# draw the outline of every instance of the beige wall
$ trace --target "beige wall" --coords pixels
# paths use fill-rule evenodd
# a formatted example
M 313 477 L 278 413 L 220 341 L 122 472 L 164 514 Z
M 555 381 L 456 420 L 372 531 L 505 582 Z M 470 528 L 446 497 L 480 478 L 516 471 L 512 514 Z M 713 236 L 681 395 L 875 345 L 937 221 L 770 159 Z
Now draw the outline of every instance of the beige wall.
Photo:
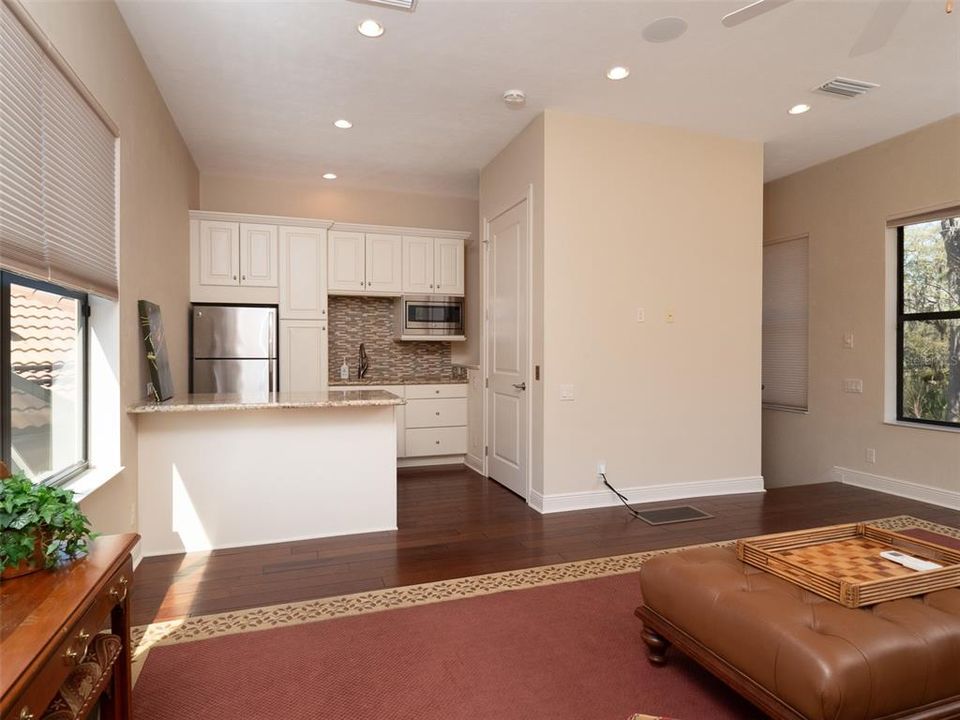
M 321 218 L 343 222 L 459 230 L 472 233 L 466 247 L 467 343 L 453 343 L 453 362 L 474 365 L 479 362 L 479 327 L 480 297 L 478 293 L 479 273 L 478 204 L 476 199 L 394 192 L 344 187 L 322 180 L 315 183 L 233 177 L 203 174 L 200 179 L 200 210 Z
M 198 202 L 198 174 L 191 157 L 118 10 L 112 2 L 52 2 L 48 0 L 24 0 L 25 8 L 120 129 L 120 347 L 120 399 L 123 407 L 143 397 L 147 377 L 137 319 L 137 299 L 156 301 L 162 308 L 174 383 L 178 391 L 187 391 L 188 263 L 189 240 L 187 210 Z M 120 439 L 121 462 L 127 470 L 88 497 L 82 504 L 98 532 L 109 533 L 136 529 L 137 477 L 136 423 L 121 408 Z M 93 424 L 89 432 L 96 435 L 98 428 Z
M 544 115 L 540 115 L 533 121 L 481 171 L 479 197 L 481 223 L 489 222 L 524 199 L 532 191 L 529 201 L 532 207 L 532 226 L 529 230 L 532 242 L 532 293 L 531 320 L 534 330 L 530 351 L 530 365 L 543 365 L 543 266 L 545 193 L 544 186 L 544 158 L 545 128 Z M 544 491 L 543 462 L 543 383 L 531 378 L 528 382 L 531 395 L 531 425 L 532 437 L 530 453 L 531 487 L 538 492 Z M 470 398 L 472 403 L 482 402 L 482 396 Z M 485 282 L 482 271 L 479 283 Z
M 605 459 L 612 484 L 630 488 L 697 481 L 756 478 L 760 475 L 760 428 L 762 145 L 679 130 L 548 111 L 545 118 L 544 337 L 544 473 L 546 494 L 603 490 L 596 476 L 596 461 Z M 560 402 L 560 385 L 574 385 L 576 401 Z M 636 322 L 637 308 L 645 309 L 646 322 Z M 675 322 L 666 322 L 666 312 L 674 312 Z
M 804 415 L 766 409 L 763 414 L 763 470 L 770 487 L 834 480 L 831 470 L 835 466 L 960 492 L 960 436 L 952 432 L 884 425 L 885 262 L 885 219 L 928 208 L 960 204 L 960 115 L 954 117 L 767 184 L 765 188 L 764 238 L 770 240 L 808 232 L 810 253 L 810 344 L 809 413 Z M 841 393 L 842 378 L 863 378 L 863 395 Z M 855 332 L 855 349 L 842 350 L 842 338 L 845 331 Z M 864 462 L 867 447 L 877 449 L 876 465 Z

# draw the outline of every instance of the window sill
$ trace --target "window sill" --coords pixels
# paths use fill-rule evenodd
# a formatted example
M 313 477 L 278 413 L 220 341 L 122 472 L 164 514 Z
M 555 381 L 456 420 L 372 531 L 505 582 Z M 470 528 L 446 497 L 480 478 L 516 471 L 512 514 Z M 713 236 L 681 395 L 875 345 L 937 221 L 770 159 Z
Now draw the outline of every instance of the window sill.
M 907 421 L 893 420 L 885 420 L 883 424 L 894 426 L 925 430 L 931 430 L 950 433 L 960 433 L 960 428 L 956 428 L 938 425 L 923 423 L 915 423 Z
M 115 467 L 96 467 L 88 469 L 61 487 L 71 490 L 75 493 L 74 499 L 79 502 L 116 477 L 125 469 L 122 465 Z

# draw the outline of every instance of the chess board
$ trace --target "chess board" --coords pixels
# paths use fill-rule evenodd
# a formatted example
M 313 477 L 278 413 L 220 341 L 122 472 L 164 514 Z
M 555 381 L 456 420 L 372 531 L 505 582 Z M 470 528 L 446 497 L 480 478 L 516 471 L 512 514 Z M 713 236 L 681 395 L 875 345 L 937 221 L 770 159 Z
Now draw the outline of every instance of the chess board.
M 960 551 L 908 536 L 859 523 L 744 539 L 737 542 L 738 556 L 741 560 L 848 607 L 858 607 L 953 587 L 960 587 Z M 919 572 L 880 557 L 880 553 L 887 550 L 895 550 L 943 565 L 940 569 Z

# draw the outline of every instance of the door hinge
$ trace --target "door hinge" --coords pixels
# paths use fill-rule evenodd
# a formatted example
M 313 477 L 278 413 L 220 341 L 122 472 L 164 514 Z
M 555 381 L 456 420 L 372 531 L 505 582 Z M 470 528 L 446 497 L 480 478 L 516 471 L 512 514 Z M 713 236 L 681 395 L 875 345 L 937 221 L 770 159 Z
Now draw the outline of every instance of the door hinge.
M 489 447 L 487 446 L 485 446 L 484 451 L 484 456 L 488 456 L 489 454 Z
M 485 383 L 484 387 L 487 388 L 489 387 L 489 378 L 485 378 Z

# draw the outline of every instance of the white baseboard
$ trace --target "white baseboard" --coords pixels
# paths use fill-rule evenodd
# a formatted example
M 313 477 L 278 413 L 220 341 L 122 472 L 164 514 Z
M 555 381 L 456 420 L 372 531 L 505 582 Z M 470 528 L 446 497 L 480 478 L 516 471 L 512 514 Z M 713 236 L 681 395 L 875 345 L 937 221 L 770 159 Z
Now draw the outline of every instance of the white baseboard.
M 464 463 L 468 468 L 481 475 L 484 475 L 483 463 L 482 459 L 471 454 L 467 454 L 464 459 Z
M 940 489 L 934 487 L 842 467 L 836 465 L 833 469 L 834 478 L 841 483 L 919 501 L 960 511 L 960 492 L 956 491 Z
M 764 485 L 762 476 L 751 477 L 718 479 L 628 488 L 618 488 L 628 499 L 630 504 L 655 502 L 708 496 L 764 492 Z M 545 495 L 532 489 L 528 504 L 542 514 L 613 506 L 619 504 L 619 499 L 610 491 L 605 488 L 601 490 Z
M 397 468 L 424 467 L 442 465 L 450 465 L 465 464 L 465 455 L 449 455 L 447 456 L 438 456 L 420 457 L 398 458 L 397 463 Z

